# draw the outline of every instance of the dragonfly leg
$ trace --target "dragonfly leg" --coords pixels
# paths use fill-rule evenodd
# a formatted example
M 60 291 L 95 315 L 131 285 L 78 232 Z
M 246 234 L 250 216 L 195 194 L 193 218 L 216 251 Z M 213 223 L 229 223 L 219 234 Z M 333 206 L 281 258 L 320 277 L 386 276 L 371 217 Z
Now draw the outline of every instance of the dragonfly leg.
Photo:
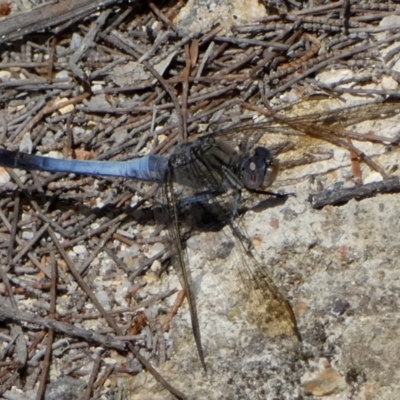
M 181 207 L 196 203 L 206 202 L 214 198 L 220 194 L 218 193 L 210 190 L 206 190 L 206 191 L 201 192 L 193 196 L 181 199 L 179 199 L 177 203 L 178 207 Z
M 270 191 L 253 189 L 254 190 L 249 190 L 251 193 L 265 195 L 273 196 L 279 198 L 296 197 L 296 194 L 294 193 L 279 193 Z

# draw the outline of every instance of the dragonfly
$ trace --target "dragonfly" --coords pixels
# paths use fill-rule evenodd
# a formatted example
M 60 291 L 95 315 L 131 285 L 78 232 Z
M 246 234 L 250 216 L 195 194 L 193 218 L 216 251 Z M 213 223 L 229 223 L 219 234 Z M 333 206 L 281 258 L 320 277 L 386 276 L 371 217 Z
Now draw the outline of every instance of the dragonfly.
M 267 190 L 277 177 L 279 166 L 277 155 L 287 146 L 287 140 L 282 142 L 282 136 L 292 138 L 297 135 L 302 143 L 307 143 L 306 137 L 317 138 L 354 151 L 354 147 L 345 138 L 362 139 L 357 133 L 343 130 L 351 121 L 372 118 L 382 118 L 386 115 L 399 113 L 397 105 L 375 104 L 362 106 L 292 117 L 271 116 L 261 123 L 250 124 L 200 136 L 186 143 L 180 144 L 168 155 L 149 155 L 127 161 L 90 161 L 71 159 L 59 159 L 0 149 L 0 165 L 4 167 L 54 172 L 60 172 L 98 176 L 112 176 L 158 183 L 162 194 L 162 214 L 166 215 L 174 262 L 188 299 L 192 328 L 199 357 L 204 369 L 206 369 L 195 296 L 192 289 L 191 273 L 184 248 L 183 217 L 189 214 L 186 210 L 198 205 L 209 214 L 214 221 L 222 221 L 229 227 L 241 254 L 242 266 L 246 273 L 244 290 L 256 306 L 266 315 L 259 329 L 273 329 L 301 340 L 295 316 L 290 303 L 275 284 L 263 264 L 254 254 L 250 241 L 243 232 L 236 220 L 244 193 L 250 196 L 278 195 Z M 390 141 L 390 138 L 368 135 L 369 140 Z M 279 136 L 281 143 L 276 144 L 272 139 L 275 133 Z M 266 136 L 271 146 L 262 143 Z M 294 160 L 294 166 L 300 161 Z
M 169 156 L 150 155 L 127 161 L 91 161 L 71 159 L 59 159 L 0 149 L 0 165 L 4 167 L 54 172 L 60 172 L 98 176 L 112 176 L 159 183 L 166 203 L 170 239 L 174 248 L 172 252 L 188 299 L 192 326 L 198 353 L 202 364 L 205 370 L 205 364 L 197 312 L 196 300 L 193 294 L 190 273 L 187 263 L 183 244 L 181 216 L 183 210 L 199 203 L 219 220 L 223 220 L 231 226 L 234 234 L 241 238 L 242 234 L 234 221 L 240 203 L 243 190 L 259 194 L 271 194 L 266 190 L 277 176 L 277 162 L 271 151 L 263 146 L 258 146 L 251 142 L 242 140 L 235 145 L 212 134 L 201 136 L 192 142 L 178 145 Z M 259 264 L 249 255 L 249 259 L 246 263 L 259 286 L 268 286 L 268 290 L 284 310 L 285 317 L 289 322 L 292 330 L 299 336 L 295 317 L 289 304 Z

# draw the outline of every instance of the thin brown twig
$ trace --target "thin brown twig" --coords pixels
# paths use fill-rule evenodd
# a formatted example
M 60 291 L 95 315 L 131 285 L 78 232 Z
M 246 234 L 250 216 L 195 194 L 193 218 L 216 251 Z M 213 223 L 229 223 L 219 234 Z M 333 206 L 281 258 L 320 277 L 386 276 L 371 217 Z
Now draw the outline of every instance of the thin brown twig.
M 360 160 L 356 153 L 352 150 L 350 152 L 350 157 L 352 169 L 353 179 L 354 177 L 355 184 L 359 186 L 362 185 L 362 177 L 360 165 Z M 351 141 L 350 138 L 347 138 L 347 142 L 351 145 Z
M 184 69 L 182 73 L 182 82 L 183 80 L 182 89 L 182 102 L 181 106 L 182 114 L 182 121 L 184 130 L 183 131 L 183 137 L 181 138 L 182 142 L 187 142 L 187 131 L 188 105 L 187 103 L 189 95 L 189 77 L 192 69 L 192 65 L 188 43 L 185 46 L 185 60 L 186 64 Z
M 106 244 L 113 235 L 120 225 L 120 222 L 117 222 L 107 233 L 100 241 L 94 250 L 92 250 L 90 255 L 86 261 L 84 263 L 78 272 L 82 275 L 84 275 L 87 269 L 100 252 L 104 250 Z
M 74 337 L 81 338 L 90 343 L 96 343 L 105 347 L 115 349 L 121 351 L 125 351 L 126 347 L 124 342 L 114 339 L 109 336 L 102 335 L 92 330 L 83 329 L 68 323 L 58 321 L 51 318 L 43 318 L 31 313 L 18 311 L 16 312 L 7 306 L 4 301 L 0 299 L 1 304 L 0 311 L 0 320 L 3 321 L 9 320 L 18 323 L 27 322 L 39 326 L 45 327 L 48 329 L 52 329 L 58 332 L 63 333 L 70 337 Z
M 8 248 L 8 265 L 11 266 L 13 265 L 13 258 L 12 258 L 15 241 L 16 236 L 17 232 L 17 226 L 19 217 L 20 203 L 20 193 L 16 193 L 14 197 L 14 203 L 13 220 L 11 225 L 10 236 L 10 240 Z
M 390 178 L 389 179 L 377 182 L 373 182 L 359 186 L 348 188 L 331 190 L 327 189 L 319 193 L 312 196 L 311 201 L 313 208 L 318 209 L 322 208 L 328 205 L 342 205 L 353 199 L 360 200 L 367 198 L 374 197 L 378 194 L 393 193 L 400 193 L 400 183 L 398 175 Z
M 11 139 L 13 145 L 16 145 L 26 133 L 33 129 L 33 128 L 45 115 L 50 114 L 66 106 L 71 104 L 75 104 L 80 102 L 85 98 L 89 97 L 89 93 L 84 93 L 80 95 L 65 101 L 54 104 L 48 104 L 33 118 L 30 121 L 20 133 L 16 137 Z
M 94 390 L 94 385 L 95 381 L 100 369 L 100 366 L 102 362 L 102 358 L 99 354 L 95 359 L 93 364 L 92 371 L 90 375 L 89 380 L 87 384 L 86 389 L 84 393 L 80 399 L 83 400 L 90 400 L 92 391 Z
M 54 60 L 54 57 L 56 49 L 57 39 L 55 38 L 53 38 L 50 43 L 49 53 L 49 57 L 47 65 L 47 79 L 49 83 L 51 83 L 53 79 Z
M 160 83 L 168 93 L 172 100 L 174 104 L 176 112 L 176 115 L 178 119 L 178 125 L 180 129 L 181 137 L 182 139 L 185 135 L 185 133 L 186 127 L 185 129 L 184 123 L 181 112 L 181 107 L 180 107 L 178 99 L 170 86 L 162 77 L 147 61 L 143 61 L 143 63 L 146 67 L 152 74 Z
M 135 306 L 125 307 L 118 309 L 113 310 L 108 312 L 110 315 L 114 315 L 130 313 L 135 313 L 141 309 L 148 307 L 174 294 L 179 290 L 176 289 L 171 289 L 154 296 L 149 299 L 141 302 Z M 96 319 L 102 315 L 99 313 L 88 313 L 76 316 L 77 320 Z
M 114 366 L 112 365 L 106 365 L 105 370 L 101 377 L 98 380 L 93 386 L 94 390 L 95 389 L 103 387 L 104 384 L 113 371 L 114 370 Z
M 161 11 L 155 4 L 152 0 L 147 0 L 147 2 L 150 8 L 158 18 L 162 21 L 166 28 L 168 28 L 176 32 L 177 32 L 177 28 L 174 25 Z
M 178 294 L 173 306 L 169 313 L 167 315 L 164 323 L 162 328 L 163 332 L 168 332 L 170 329 L 170 324 L 173 318 L 176 314 L 177 313 L 179 308 L 182 304 L 184 300 L 185 296 L 185 291 L 181 290 Z
M 40 378 L 39 385 L 36 396 L 36 400 L 43 400 L 46 388 L 46 383 L 47 379 L 50 369 L 51 363 L 52 347 L 54 340 L 54 333 L 55 333 L 53 329 L 49 329 L 47 334 L 46 349 L 45 356 L 42 365 L 41 377 Z M 54 318 L 56 313 L 56 293 L 57 273 L 57 269 L 55 257 L 54 252 L 50 252 L 51 276 L 51 288 L 50 292 L 51 296 L 49 317 Z
M 33 247 L 36 242 L 40 240 L 42 236 L 47 230 L 50 225 L 50 224 L 46 223 L 40 229 L 29 242 L 25 244 L 25 245 L 12 260 L 12 264 L 15 264 Z
M 365 45 L 357 46 L 350 50 L 333 56 L 309 69 L 303 73 L 291 79 L 277 89 L 270 91 L 266 96 L 270 98 L 292 86 L 300 80 L 305 78 L 311 74 L 316 72 L 338 60 L 348 58 L 353 56 L 358 53 L 365 52 L 385 43 L 390 43 L 400 39 L 400 34 L 391 36 L 390 38 L 380 40 L 378 43 L 369 44 Z
M 111 8 L 102 12 L 97 19 L 92 25 L 87 33 L 83 39 L 81 44 L 76 50 L 73 55 L 69 58 L 69 66 L 74 75 L 79 78 L 85 83 L 88 79 L 85 72 L 77 65 L 79 61 L 88 49 L 92 47 L 96 36 L 105 23 L 107 19 L 111 12 Z
M 22 12 L 14 14 L 2 19 L 0 27 L 0 43 L 15 40 L 36 31 L 40 31 L 45 29 L 62 23 L 66 23 L 65 27 L 73 23 L 77 18 L 82 19 L 94 12 L 97 12 L 99 7 L 106 7 L 116 3 L 116 0 L 66 0 L 53 3 L 46 3 L 34 8 L 28 12 Z
M 123 332 L 112 317 L 108 314 L 89 287 L 83 279 L 57 238 L 52 228 L 50 226 L 48 230 L 50 237 L 66 263 L 71 273 L 81 288 L 86 294 L 117 335 L 122 336 Z M 128 344 L 129 349 L 146 369 L 153 375 L 156 380 L 160 382 L 163 386 L 178 398 L 183 399 L 187 398 L 181 392 L 167 382 L 150 363 L 132 344 Z M 88 340 L 88 331 L 83 330 L 76 327 L 70 327 L 63 331 L 67 332 L 71 330 L 78 336 L 84 337 Z M 60 329 L 64 328 L 65 324 L 46 320 L 42 320 L 42 325 L 49 327 L 54 327 L 54 329 Z M 107 347 L 111 347 L 108 340 L 104 340 L 101 336 L 91 332 L 89 335 L 95 337 L 97 341 Z M 25 191 L 24 187 L 22 183 L 14 172 L 10 170 L 10 174 L 22 190 Z M 32 205 L 34 209 L 39 210 L 38 206 L 34 200 L 30 199 Z M 0 319 L 5 319 L 6 317 L 0 313 Z M 114 345 L 115 347 L 115 341 L 113 341 Z

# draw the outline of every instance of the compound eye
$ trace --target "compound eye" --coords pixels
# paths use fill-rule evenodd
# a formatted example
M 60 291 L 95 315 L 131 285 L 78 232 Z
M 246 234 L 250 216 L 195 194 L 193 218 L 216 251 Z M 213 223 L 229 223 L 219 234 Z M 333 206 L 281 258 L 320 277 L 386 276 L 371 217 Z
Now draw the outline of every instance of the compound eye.
M 268 172 L 269 168 L 273 161 L 273 157 L 271 152 L 267 149 L 263 147 L 257 147 L 254 152 L 254 155 L 244 160 L 242 164 L 242 172 L 243 182 L 244 186 L 248 189 L 257 189 L 262 186 Z

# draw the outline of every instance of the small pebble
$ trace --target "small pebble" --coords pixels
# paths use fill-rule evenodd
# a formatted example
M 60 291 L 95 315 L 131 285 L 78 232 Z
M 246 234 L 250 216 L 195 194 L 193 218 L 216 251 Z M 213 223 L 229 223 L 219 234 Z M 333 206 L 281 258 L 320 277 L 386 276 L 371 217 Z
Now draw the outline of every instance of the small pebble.
M 60 71 L 55 74 L 55 79 L 65 79 L 69 78 L 69 76 L 68 72 L 69 71 L 63 70 Z
M 32 239 L 34 235 L 33 232 L 29 231 L 23 231 L 22 234 L 22 239 L 25 240 L 30 240 Z
M 62 114 L 67 114 L 73 111 L 75 107 L 74 106 L 73 104 L 69 104 L 65 106 L 60 108 L 58 111 Z M 56 105 L 67 101 L 70 99 L 66 98 L 59 98 L 55 103 Z
M 101 290 L 96 293 L 96 297 L 97 299 L 103 307 L 104 309 L 109 310 L 111 309 L 109 296 L 108 295 L 105 291 Z
M 1 167 L 0 168 L 0 184 L 3 185 L 11 181 L 9 180 L 11 179 L 9 175 L 6 171 L 5 168 Z
M 11 80 L 11 76 L 12 76 L 10 72 L 9 71 L 1 70 L 0 71 L 0 81 L 5 82 Z
M 315 396 L 323 396 L 335 394 L 342 392 L 346 388 L 346 384 L 345 380 L 337 371 L 332 368 L 327 369 L 322 371 L 313 379 L 304 383 L 303 386 L 306 391 L 311 392 Z
M 87 250 L 85 246 L 83 245 L 78 245 L 73 247 L 73 252 L 78 255 L 81 255 L 87 253 Z

